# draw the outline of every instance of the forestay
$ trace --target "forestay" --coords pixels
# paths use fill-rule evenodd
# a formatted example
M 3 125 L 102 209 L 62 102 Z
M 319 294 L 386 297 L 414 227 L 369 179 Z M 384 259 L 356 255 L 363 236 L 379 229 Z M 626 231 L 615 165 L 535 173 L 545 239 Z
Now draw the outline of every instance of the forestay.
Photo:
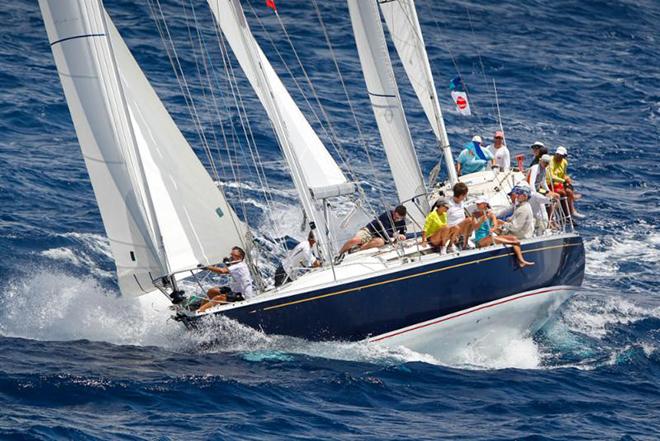
M 417 204 L 410 202 L 406 203 L 410 215 L 419 226 L 423 225 L 425 215 L 429 209 L 424 182 L 402 106 L 388 51 L 376 1 L 347 0 L 359 56 L 369 96 L 387 157 L 394 179 L 400 201 L 409 201 L 416 197 Z
M 119 285 L 123 294 L 138 294 L 154 291 L 153 278 L 219 261 L 232 245 L 241 243 L 240 226 L 233 212 L 172 120 L 98 1 L 72 0 L 39 0 L 60 77 L 117 267 Z
M 449 179 L 452 184 L 458 181 L 441 110 L 416 10 L 413 0 L 379 0 L 379 4 L 396 50 L 413 87 L 443 152 L 449 175 Z
M 328 254 L 332 254 L 332 245 L 328 243 L 325 236 L 329 231 L 319 204 L 313 200 L 312 194 L 327 194 L 329 189 L 350 189 L 343 173 L 325 147 L 287 91 L 253 36 L 238 0 L 207 0 L 220 28 L 247 78 L 271 120 L 291 172 L 293 180 L 308 218 L 324 233 L 317 236 L 322 250 Z

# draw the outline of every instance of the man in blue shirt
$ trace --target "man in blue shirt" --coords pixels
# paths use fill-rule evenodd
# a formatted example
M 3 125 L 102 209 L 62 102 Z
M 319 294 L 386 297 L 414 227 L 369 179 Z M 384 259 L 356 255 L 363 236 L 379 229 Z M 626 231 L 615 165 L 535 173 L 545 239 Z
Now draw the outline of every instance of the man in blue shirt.
M 489 150 L 481 147 L 482 143 L 482 138 L 478 135 L 473 137 L 471 142 L 466 144 L 464 149 L 460 153 L 456 163 L 457 173 L 459 176 L 482 171 L 484 170 L 492 164 L 493 157 Z
M 406 229 L 406 217 L 407 211 L 405 206 L 399 205 L 393 210 L 389 210 L 383 213 L 357 232 L 355 236 L 344 244 L 339 252 L 339 262 L 344 253 L 358 245 L 361 250 L 382 246 L 387 242 L 394 240 L 404 240 Z

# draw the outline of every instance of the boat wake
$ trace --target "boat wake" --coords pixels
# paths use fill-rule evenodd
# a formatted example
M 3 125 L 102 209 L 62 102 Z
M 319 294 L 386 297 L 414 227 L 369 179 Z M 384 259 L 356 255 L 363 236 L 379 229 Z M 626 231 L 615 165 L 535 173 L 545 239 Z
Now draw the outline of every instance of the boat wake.
M 102 341 L 118 345 L 157 346 L 169 351 L 202 353 L 215 352 L 238 354 L 247 361 L 254 362 L 277 360 L 290 360 L 303 356 L 390 365 L 411 362 L 420 362 L 464 369 L 502 369 L 506 368 L 537 369 L 568 367 L 587 369 L 624 362 L 640 352 L 648 358 L 657 354 L 657 342 L 637 337 L 629 328 L 645 320 L 660 320 L 660 308 L 646 309 L 620 297 L 603 297 L 586 294 L 569 301 L 565 309 L 535 337 L 512 335 L 486 335 L 471 347 L 455 352 L 450 360 L 441 360 L 402 347 L 392 348 L 361 342 L 313 342 L 285 336 L 269 336 L 222 317 L 213 319 L 197 332 L 188 331 L 161 311 L 145 309 L 137 299 L 122 298 L 113 291 L 105 288 L 92 276 L 80 278 L 50 270 L 36 273 L 29 279 L 6 284 L 0 307 L 0 333 L 5 336 L 52 341 L 87 340 Z

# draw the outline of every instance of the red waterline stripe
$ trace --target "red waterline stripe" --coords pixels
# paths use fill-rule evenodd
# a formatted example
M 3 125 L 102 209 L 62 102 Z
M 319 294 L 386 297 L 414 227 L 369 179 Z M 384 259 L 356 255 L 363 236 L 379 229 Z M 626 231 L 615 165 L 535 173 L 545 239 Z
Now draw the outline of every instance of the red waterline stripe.
M 484 306 L 468 311 L 445 318 L 437 320 L 433 322 L 421 325 L 408 329 L 399 331 L 389 335 L 370 340 L 372 342 L 380 341 L 389 338 L 412 331 L 437 324 L 475 312 L 509 302 L 528 297 L 556 291 L 562 291 L 562 289 L 549 289 L 541 291 L 527 294 L 521 296 L 500 301 L 499 302 Z

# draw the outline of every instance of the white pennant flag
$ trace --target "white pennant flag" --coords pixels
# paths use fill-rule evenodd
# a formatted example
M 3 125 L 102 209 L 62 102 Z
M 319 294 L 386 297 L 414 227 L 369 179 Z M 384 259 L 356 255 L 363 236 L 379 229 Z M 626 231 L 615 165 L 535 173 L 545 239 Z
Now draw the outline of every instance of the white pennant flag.
M 466 92 L 460 91 L 452 90 L 451 93 L 452 98 L 457 108 L 458 112 L 462 115 L 466 116 L 470 116 L 471 114 L 470 106 L 468 100 Z

